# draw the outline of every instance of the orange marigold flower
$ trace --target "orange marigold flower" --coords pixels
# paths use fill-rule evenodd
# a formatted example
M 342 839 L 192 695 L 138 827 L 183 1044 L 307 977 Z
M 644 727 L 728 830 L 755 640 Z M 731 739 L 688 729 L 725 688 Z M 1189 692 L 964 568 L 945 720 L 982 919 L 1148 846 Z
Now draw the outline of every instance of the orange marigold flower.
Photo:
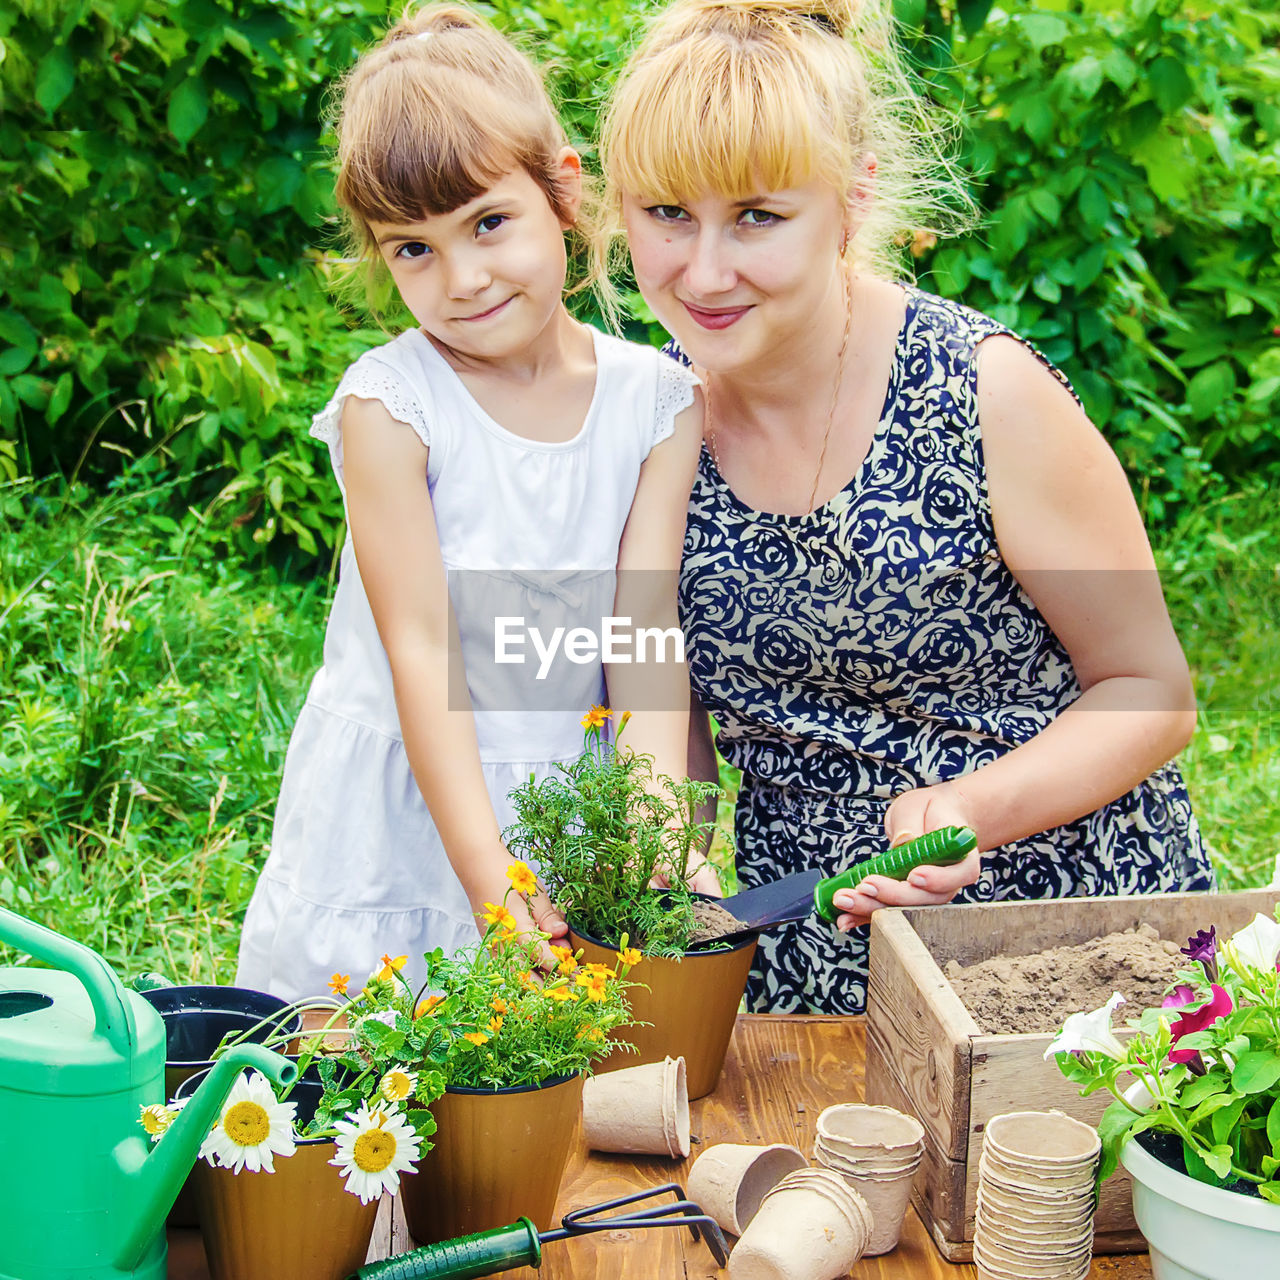
M 519 894 L 528 897 L 534 895 L 537 891 L 537 880 L 531 869 L 523 861 L 515 861 L 507 869 L 506 873 L 512 885 Z
M 384 954 L 381 958 L 382 968 L 379 972 L 378 981 L 388 981 L 398 972 L 404 968 L 409 956 L 404 955 L 393 958 L 388 954 Z
M 531 970 L 527 970 L 520 973 L 517 978 L 519 985 L 526 990 L 535 990 L 538 984 L 535 980 Z
M 607 973 L 596 973 L 584 972 L 577 977 L 577 985 L 585 989 L 589 1000 L 593 1002 L 602 1002 L 606 994 L 608 978 Z
M 641 952 L 635 948 L 626 947 L 616 953 L 619 963 L 624 966 L 630 968 L 640 963 L 642 956 Z
M 600 730 L 612 716 L 612 711 L 607 707 L 600 705 L 593 705 L 580 722 L 584 730 Z
M 606 976 L 615 976 L 613 970 L 609 967 L 601 963 L 590 963 L 584 967 L 587 973 Z
M 491 1006 L 497 1014 L 501 1015 L 508 1012 L 508 1003 L 499 996 L 491 1002 Z
M 516 920 L 510 911 L 502 905 L 486 901 L 484 905 L 487 909 L 482 918 L 490 925 L 498 925 L 504 932 L 514 933 L 516 929 Z
M 552 999 L 558 1001 L 575 1001 L 577 998 L 576 994 L 566 985 L 562 985 L 546 989 L 546 994 Z
M 488 1028 L 493 1034 L 497 1034 L 502 1028 L 504 1020 L 501 1016 L 496 1016 L 488 1022 Z
M 414 1018 L 432 1015 L 439 1006 L 443 1003 L 444 999 L 443 995 L 432 994 L 419 1001 L 414 1011 Z
M 489 1041 L 489 1036 L 482 1032 L 478 1031 L 464 1033 L 463 1038 L 472 1043 L 478 1046 L 483 1045 Z
M 335 972 L 331 977 L 328 984 L 329 988 L 337 995 L 347 995 L 347 987 L 350 981 L 350 975 Z

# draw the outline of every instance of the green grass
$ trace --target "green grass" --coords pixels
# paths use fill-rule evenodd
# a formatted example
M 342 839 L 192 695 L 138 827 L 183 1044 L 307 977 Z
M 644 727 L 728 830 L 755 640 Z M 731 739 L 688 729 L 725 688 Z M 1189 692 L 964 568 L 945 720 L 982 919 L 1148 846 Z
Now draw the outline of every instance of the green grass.
M 126 976 L 156 968 L 182 980 L 231 980 L 240 918 L 265 853 L 287 738 L 319 658 L 331 574 L 299 577 L 248 562 L 215 537 L 203 512 L 172 518 L 167 485 L 135 468 L 131 479 L 103 498 L 57 484 L 24 482 L 0 488 L 0 828 L 0 901 L 98 949 Z M 1157 546 L 1171 609 L 1194 670 L 1200 699 L 1199 729 L 1183 763 L 1224 889 L 1268 882 L 1280 847 L 1280 710 L 1274 689 L 1280 656 L 1280 518 L 1263 490 L 1227 497 L 1187 515 Z M 727 832 L 738 779 L 725 765 L 719 819 Z M 714 857 L 731 872 L 731 849 L 722 834 Z

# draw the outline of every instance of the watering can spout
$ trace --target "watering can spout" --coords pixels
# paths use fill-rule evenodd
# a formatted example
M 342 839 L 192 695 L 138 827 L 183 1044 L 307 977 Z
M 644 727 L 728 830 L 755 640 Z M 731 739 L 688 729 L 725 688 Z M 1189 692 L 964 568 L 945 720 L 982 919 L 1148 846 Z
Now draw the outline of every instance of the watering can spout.
M 253 1043 L 232 1047 L 216 1061 L 202 1084 L 150 1152 L 140 1132 L 117 1147 L 117 1158 L 138 1189 L 134 1203 L 135 1220 L 129 1223 L 115 1265 L 126 1272 L 134 1266 L 156 1234 L 163 1230 L 164 1219 L 178 1194 L 237 1076 L 246 1066 L 257 1070 L 274 1083 L 287 1085 L 297 1078 L 297 1067 L 291 1060 Z

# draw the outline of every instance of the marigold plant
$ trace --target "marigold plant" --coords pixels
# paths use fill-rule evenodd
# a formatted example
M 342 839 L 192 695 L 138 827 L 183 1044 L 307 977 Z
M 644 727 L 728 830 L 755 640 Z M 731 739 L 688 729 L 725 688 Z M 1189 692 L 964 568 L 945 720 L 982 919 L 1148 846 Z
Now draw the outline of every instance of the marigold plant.
M 609 945 L 626 947 L 628 940 L 646 955 L 678 955 L 688 948 L 695 929 L 693 897 L 687 882 L 692 872 L 693 853 L 705 844 L 714 824 L 697 820 L 702 803 L 720 793 L 716 785 L 690 779 L 676 781 L 664 775 L 654 776 L 652 759 L 618 744 L 630 713 L 623 713 L 611 743 L 604 730 L 613 713 L 606 707 L 593 707 L 584 718 L 584 751 L 577 760 L 557 766 L 556 774 L 541 780 L 533 778 L 510 794 L 517 821 L 503 834 L 508 848 L 536 863 L 553 900 L 578 930 Z M 671 887 L 655 893 L 654 879 L 666 879 Z
M 614 966 L 585 965 L 567 948 L 555 946 L 556 969 L 544 978 L 538 971 L 540 949 L 548 934 L 518 932 L 505 903 L 486 903 L 486 930 L 481 941 L 450 958 L 438 950 L 426 955 L 427 976 L 420 989 L 413 988 L 396 968 L 387 980 L 371 980 L 345 1009 L 351 1025 L 383 1046 L 395 1045 L 395 1053 L 411 1067 L 440 1073 L 449 1085 L 493 1089 L 531 1085 L 591 1069 L 592 1064 L 620 1045 L 615 1032 L 630 1021 L 627 975 L 638 958 L 629 948 Z M 536 891 L 536 880 L 526 864 L 516 861 L 508 872 L 513 891 L 528 897 Z

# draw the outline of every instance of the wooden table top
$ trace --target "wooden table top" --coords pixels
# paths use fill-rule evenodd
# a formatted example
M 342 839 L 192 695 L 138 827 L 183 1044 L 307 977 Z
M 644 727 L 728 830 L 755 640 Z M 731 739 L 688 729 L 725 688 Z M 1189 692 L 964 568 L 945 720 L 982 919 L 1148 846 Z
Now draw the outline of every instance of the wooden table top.
M 810 1154 L 818 1114 L 833 1102 L 862 1100 L 865 1045 L 864 1019 L 777 1015 L 740 1015 L 721 1080 L 714 1094 L 691 1104 L 693 1152 L 689 1160 L 607 1155 L 575 1149 L 561 1189 L 558 1213 L 671 1181 L 686 1185 L 690 1166 L 701 1150 L 718 1142 L 789 1143 Z M 604 1232 L 546 1246 L 541 1272 L 526 1268 L 504 1273 L 514 1280 L 708 1280 L 723 1276 L 709 1252 L 685 1230 L 668 1229 Z M 977 1280 L 976 1268 L 943 1260 L 914 1211 L 909 1209 L 898 1248 L 885 1256 L 859 1260 L 850 1275 L 858 1280 Z M 209 1280 L 198 1232 L 170 1231 L 169 1280 Z M 370 1257 L 379 1258 L 413 1247 L 393 1201 L 383 1199 Z M 1090 1280 L 1144 1280 L 1152 1275 L 1146 1255 L 1094 1259 Z

